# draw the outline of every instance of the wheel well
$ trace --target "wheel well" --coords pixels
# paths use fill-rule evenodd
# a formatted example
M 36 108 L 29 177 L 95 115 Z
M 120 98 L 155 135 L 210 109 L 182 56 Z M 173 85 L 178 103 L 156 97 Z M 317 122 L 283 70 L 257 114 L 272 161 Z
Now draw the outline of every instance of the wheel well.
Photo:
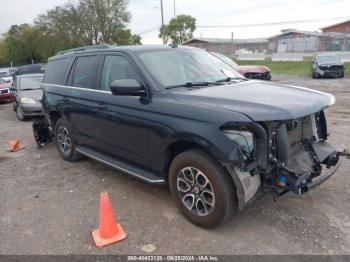
M 54 128 L 55 124 L 60 117 L 61 119 L 61 115 L 56 111 L 53 111 L 49 113 L 50 120 L 51 122 L 52 128 Z
M 199 148 L 211 155 L 213 154 L 209 153 L 206 149 L 194 142 L 182 140 L 173 143 L 169 145 L 165 153 L 164 161 L 163 166 L 163 170 L 164 174 L 168 174 L 169 169 L 172 162 L 175 158 L 175 157 L 184 152 L 191 149 L 198 148 Z
M 175 158 L 178 155 L 188 150 L 196 148 L 200 148 L 211 156 L 213 155 L 207 150 L 201 146 L 193 142 L 187 141 L 178 141 L 168 146 L 168 147 L 166 151 L 164 160 L 163 169 L 164 174 L 168 174 L 169 173 L 169 169 L 172 162 Z M 223 166 L 224 171 L 226 172 L 233 184 L 236 188 L 237 192 L 236 191 L 237 197 L 237 201 L 242 198 L 239 194 L 238 190 L 237 185 L 232 176 L 227 168 Z M 214 160 L 216 160 L 215 157 Z M 221 165 L 219 162 L 218 163 Z

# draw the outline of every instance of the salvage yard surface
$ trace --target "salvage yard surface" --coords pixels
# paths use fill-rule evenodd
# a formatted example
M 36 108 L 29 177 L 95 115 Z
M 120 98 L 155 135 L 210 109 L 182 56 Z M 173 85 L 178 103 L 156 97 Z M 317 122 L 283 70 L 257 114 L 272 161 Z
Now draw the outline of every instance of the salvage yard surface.
M 350 159 L 342 157 L 342 164 L 335 176 L 319 187 L 300 197 L 290 193 L 274 201 L 268 193 L 243 210 L 228 224 L 215 230 L 205 230 L 191 224 L 176 207 L 166 186 L 154 186 L 141 182 L 92 160 L 86 159 L 76 163 L 70 163 L 62 160 L 53 144 L 37 150 L 32 133 L 31 121 L 19 122 L 16 117 L 11 105 L 2 103 L 0 109 L 0 254 L 186 254 L 350 254 Z M 284 75 L 273 75 L 274 82 L 304 86 L 332 93 L 337 99 L 336 105 L 326 111 L 331 143 L 340 151 L 350 148 L 350 78 L 313 80 L 308 77 Z M 99 193 L 106 190 L 110 195 L 118 221 L 124 228 L 128 236 L 124 241 L 99 249 L 94 246 L 91 233 L 98 225 Z M 26 148 L 16 153 L 6 152 L 6 141 L 19 137 Z

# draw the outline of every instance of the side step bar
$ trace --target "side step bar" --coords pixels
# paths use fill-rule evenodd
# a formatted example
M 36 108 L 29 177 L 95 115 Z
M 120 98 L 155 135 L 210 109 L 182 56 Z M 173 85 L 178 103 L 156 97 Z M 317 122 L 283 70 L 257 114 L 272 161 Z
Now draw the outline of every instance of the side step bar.
M 149 172 L 139 168 L 132 166 L 114 158 L 105 155 L 88 148 L 81 146 L 77 146 L 76 151 L 85 156 L 89 158 L 93 159 L 109 166 L 123 172 L 133 176 L 139 179 L 152 184 L 164 184 L 165 180 Z

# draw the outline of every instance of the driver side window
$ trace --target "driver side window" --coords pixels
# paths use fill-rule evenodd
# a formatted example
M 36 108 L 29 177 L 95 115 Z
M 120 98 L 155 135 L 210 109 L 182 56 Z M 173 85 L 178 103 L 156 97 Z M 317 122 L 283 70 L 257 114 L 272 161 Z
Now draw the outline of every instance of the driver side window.
M 103 69 L 101 83 L 101 90 L 108 91 L 110 91 L 110 84 L 115 80 L 130 79 L 134 79 L 140 81 L 139 77 L 138 77 L 137 73 L 131 64 L 125 57 L 113 55 L 114 56 L 106 56 Z

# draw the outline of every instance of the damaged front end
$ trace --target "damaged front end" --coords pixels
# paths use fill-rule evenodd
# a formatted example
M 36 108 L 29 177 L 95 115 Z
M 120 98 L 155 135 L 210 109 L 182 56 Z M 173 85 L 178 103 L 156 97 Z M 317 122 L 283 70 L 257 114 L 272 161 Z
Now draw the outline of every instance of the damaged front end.
M 36 142 L 38 146 L 38 148 L 40 148 L 52 142 L 53 140 L 53 134 L 50 122 L 50 119 L 47 114 L 44 106 L 42 106 L 43 110 L 41 115 L 37 117 L 34 118 L 32 127 L 33 129 L 33 134 Z
M 271 192 L 275 196 L 280 196 L 291 191 L 299 195 L 304 193 L 324 182 L 334 174 L 340 164 L 339 153 L 331 145 L 326 142 L 328 136 L 325 115 L 323 111 L 301 118 L 289 120 L 253 123 L 249 128 L 250 132 L 254 133 L 254 149 L 249 156 L 245 155 L 245 158 L 240 165 L 236 163 L 226 167 L 235 181 L 241 208 L 247 203 L 251 201 L 259 186 L 265 191 Z
M 334 174 L 340 163 L 339 158 L 339 153 L 329 144 L 326 141 L 328 135 L 326 121 L 324 112 L 321 111 L 314 114 L 301 118 L 285 121 L 277 121 L 264 124 L 269 132 L 268 147 L 268 169 L 262 172 L 262 178 L 264 187 L 271 190 L 276 195 L 282 195 L 287 192 L 291 191 L 299 195 L 308 191 L 324 182 Z

